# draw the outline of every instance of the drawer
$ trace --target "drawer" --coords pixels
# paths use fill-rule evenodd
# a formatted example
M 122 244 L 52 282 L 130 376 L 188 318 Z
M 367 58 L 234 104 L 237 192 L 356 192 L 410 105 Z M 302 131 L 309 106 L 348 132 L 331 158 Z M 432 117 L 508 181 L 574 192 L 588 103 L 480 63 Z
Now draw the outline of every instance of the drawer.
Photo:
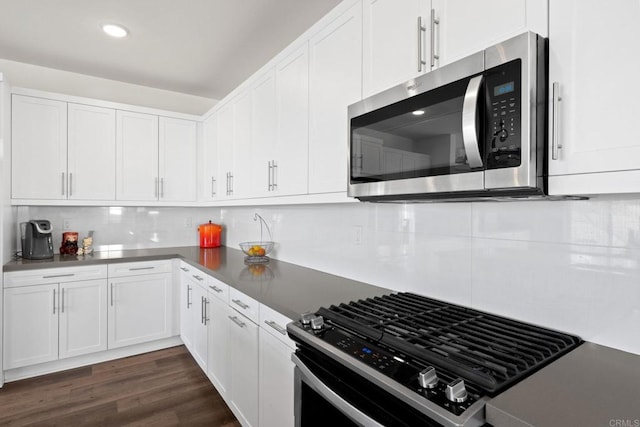
M 272 335 L 292 349 L 295 349 L 295 343 L 291 340 L 286 332 L 286 325 L 292 321 L 292 320 L 267 306 L 263 304 L 260 304 L 259 322 L 259 326 L 267 332 Z
M 210 294 L 224 302 L 226 304 L 230 304 L 229 296 L 229 292 L 230 288 L 227 284 L 219 280 L 209 276 L 208 286 L 208 290 L 209 294 Z
M 8 272 L 4 273 L 4 286 L 5 288 L 52 283 L 59 283 L 107 278 L 107 271 L 108 269 L 106 264 L 100 265 L 93 265 L 77 267 L 52 268 L 27 270 Z
M 172 260 L 160 260 L 158 261 L 147 261 L 124 263 L 109 264 L 108 269 L 108 277 L 122 277 L 140 275 L 162 273 L 171 273 Z
M 259 303 L 255 300 L 247 296 L 243 293 L 234 288 L 230 288 L 229 293 L 229 305 L 233 308 L 247 317 L 255 323 L 259 323 Z

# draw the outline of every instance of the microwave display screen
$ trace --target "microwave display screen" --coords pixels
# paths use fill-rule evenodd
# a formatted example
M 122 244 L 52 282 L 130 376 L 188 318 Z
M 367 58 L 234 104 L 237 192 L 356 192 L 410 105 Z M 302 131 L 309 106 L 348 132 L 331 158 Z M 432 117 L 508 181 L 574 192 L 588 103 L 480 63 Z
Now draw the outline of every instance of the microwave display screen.
M 515 86 L 513 81 L 507 83 L 499 85 L 494 87 L 494 91 L 493 95 L 496 96 L 502 95 L 513 92 L 515 90 Z

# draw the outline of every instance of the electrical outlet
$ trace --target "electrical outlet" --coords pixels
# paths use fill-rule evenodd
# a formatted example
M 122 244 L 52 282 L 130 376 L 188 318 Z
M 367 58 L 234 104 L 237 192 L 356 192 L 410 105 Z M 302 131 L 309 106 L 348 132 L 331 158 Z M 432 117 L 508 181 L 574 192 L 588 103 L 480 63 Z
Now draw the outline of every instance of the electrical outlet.
M 71 219 L 63 219 L 63 230 L 70 230 L 71 228 Z
M 360 225 L 358 225 L 354 227 L 354 238 L 355 245 L 360 245 L 362 244 L 363 236 L 363 227 Z
M 185 218 L 184 227 L 187 228 L 191 228 L 192 226 L 192 219 L 191 217 L 187 217 Z

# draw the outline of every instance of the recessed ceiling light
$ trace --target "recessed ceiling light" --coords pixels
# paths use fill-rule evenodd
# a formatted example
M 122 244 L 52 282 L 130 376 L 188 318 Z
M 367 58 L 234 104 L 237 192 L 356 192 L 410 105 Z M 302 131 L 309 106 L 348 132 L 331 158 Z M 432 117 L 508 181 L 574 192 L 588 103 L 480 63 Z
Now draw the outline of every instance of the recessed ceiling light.
M 127 37 L 128 33 L 127 29 L 120 25 L 116 24 L 104 24 L 102 27 L 103 31 L 111 37 L 120 38 Z
M 418 116 L 425 114 L 426 113 L 422 110 L 417 110 L 412 112 L 413 115 Z

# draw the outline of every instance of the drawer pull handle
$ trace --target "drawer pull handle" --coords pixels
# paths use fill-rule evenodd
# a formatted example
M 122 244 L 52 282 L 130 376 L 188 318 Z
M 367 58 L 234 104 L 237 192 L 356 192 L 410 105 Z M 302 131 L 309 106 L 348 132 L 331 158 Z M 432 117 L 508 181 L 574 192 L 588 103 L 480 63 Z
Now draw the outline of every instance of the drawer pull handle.
M 140 267 L 130 268 L 129 271 L 133 271 L 150 270 L 157 268 L 155 267 L 152 266 L 148 267 Z
M 286 330 L 279 325 L 275 322 L 273 321 L 265 320 L 264 323 L 266 324 L 277 331 L 278 332 L 283 335 L 286 335 Z
M 192 275 L 192 277 L 199 281 L 201 281 L 205 279 L 203 278 L 198 275 Z
M 184 267 L 180 267 L 181 270 L 187 272 L 189 271 L 189 269 Z
M 244 303 L 240 300 L 232 300 L 232 302 L 239 306 L 243 309 L 245 310 L 250 308 L 250 306 Z
M 71 277 L 76 275 L 73 273 L 69 273 L 71 274 L 63 274 L 53 275 L 41 276 L 45 279 L 52 278 L 67 277 Z
M 238 316 L 228 316 L 230 320 L 234 322 L 237 325 L 242 328 L 246 327 L 245 326 L 245 323 L 241 321 L 236 317 Z
M 209 288 L 210 288 L 216 292 L 216 293 L 220 293 L 224 291 L 222 289 L 215 286 L 209 286 Z

